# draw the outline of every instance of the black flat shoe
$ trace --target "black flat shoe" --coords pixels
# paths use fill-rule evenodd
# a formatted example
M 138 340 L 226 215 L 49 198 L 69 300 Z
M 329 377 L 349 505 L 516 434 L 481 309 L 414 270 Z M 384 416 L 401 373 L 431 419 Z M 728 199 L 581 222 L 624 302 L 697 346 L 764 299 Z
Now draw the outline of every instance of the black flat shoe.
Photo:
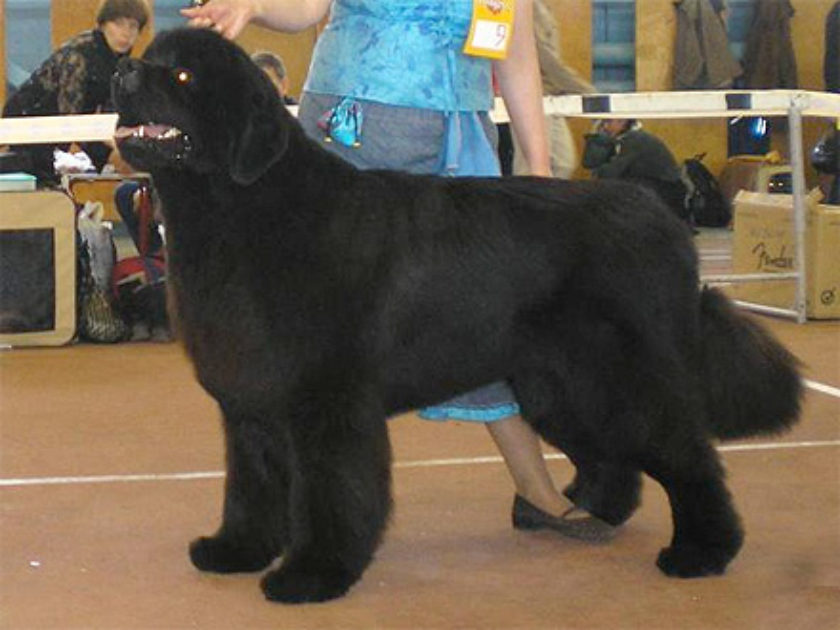
M 521 530 L 532 530 L 551 529 L 567 537 L 592 543 L 606 543 L 615 536 L 617 528 L 594 516 L 590 515 L 574 505 L 558 517 L 550 514 L 535 506 L 517 494 L 513 503 L 512 514 L 513 528 Z

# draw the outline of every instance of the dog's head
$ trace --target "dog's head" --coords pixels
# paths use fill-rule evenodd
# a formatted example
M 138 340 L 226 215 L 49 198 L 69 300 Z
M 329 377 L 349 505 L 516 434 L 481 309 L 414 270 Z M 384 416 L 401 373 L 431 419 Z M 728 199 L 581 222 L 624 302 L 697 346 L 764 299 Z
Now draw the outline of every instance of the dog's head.
M 115 137 L 122 156 L 135 168 L 150 171 L 175 168 L 198 173 L 227 176 L 243 186 L 256 181 L 282 156 L 287 146 L 291 120 L 271 82 L 242 49 L 212 31 L 201 29 L 177 29 L 159 34 L 140 60 L 128 59 L 121 61 L 112 81 L 112 91 L 119 115 L 119 124 Z

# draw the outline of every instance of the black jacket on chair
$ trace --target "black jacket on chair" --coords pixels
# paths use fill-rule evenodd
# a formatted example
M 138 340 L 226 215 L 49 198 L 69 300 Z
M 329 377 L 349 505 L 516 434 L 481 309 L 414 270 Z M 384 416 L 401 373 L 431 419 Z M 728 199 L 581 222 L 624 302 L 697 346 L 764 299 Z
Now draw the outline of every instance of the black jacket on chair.
M 123 55 L 116 54 L 108 45 L 103 33 L 98 28 L 80 33 L 66 42 L 47 59 L 8 99 L 3 109 L 3 117 L 48 116 L 67 114 L 86 114 L 113 110 L 110 93 L 110 82 L 118 61 Z M 43 179 L 53 178 L 52 155 L 54 148 L 66 149 L 67 145 L 28 145 L 14 148 L 15 152 L 29 154 L 33 162 L 34 174 Z M 89 156 L 99 170 L 106 163 L 111 151 L 107 146 L 101 143 L 86 143 L 80 146 Z
M 825 45 L 824 68 L 825 89 L 829 92 L 840 92 L 840 2 L 836 2 L 826 18 L 825 33 Z

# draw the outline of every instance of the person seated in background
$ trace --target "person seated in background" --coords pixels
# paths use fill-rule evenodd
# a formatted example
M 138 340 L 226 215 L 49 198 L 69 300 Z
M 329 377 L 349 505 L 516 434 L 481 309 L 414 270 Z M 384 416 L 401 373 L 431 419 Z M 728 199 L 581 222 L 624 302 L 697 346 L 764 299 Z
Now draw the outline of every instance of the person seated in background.
M 687 189 L 681 178 L 681 170 L 674 156 L 662 140 L 643 129 L 641 123 L 633 119 L 608 119 L 597 122 L 594 133 L 586 134 L 582 163 L 583 167 L 592 171 L 595 177 L 600 179 L 617 178 L 635 181 L 652 189 L 683 220 L 690 221 L 686 203 Z
M 46 116 L 94 113 L 113 110 L 110 95 L 110 81 L 119 60 L 130 53 L 149 18 L 149 10 L 145 0 L 101 0 L 96 16 L 96 27 L 78 34 L 63 44 L 7 99 L 2 113 L 3 117 Z M 52 183 L 57 179 L 54 166 L 54 149 L 68 150 L 68 145 L 39 144 L 35 145 L 12 146 L 11 150 L 28 158 L 30 170 L 42 182 Z M 90 158 L 96 169 L 101 171 L 111 155 L 113 148 L 103 143 L 81 143 L 80 147 Z
M 115 205 L 139 255 L 122 257 L 116 264 L 112 274 L 113 292 L 117 300 L 120 312 L 130 331 L 130 341 L 172 341 L 172 334 L 166 306 L 166 267 L 165 246 L 161 228 L 160 203 L 154 188 L 148 181 L 125 180 L 115 191 Z
M 840 129 L 832 129 L 825 132 L 812 150 L 811 157 L 812 165 L 819 174 L 819 185 L 824 197 L 822 204 L 840 205 Z
M 270 51 L 258 51 L 251 56 L 252 60 L 263 70 L 275 85 L 280 96 L 286 105 L 298 105 L 297 100 L 288 95 L 289 81 L 284 62 L 280 56 Z

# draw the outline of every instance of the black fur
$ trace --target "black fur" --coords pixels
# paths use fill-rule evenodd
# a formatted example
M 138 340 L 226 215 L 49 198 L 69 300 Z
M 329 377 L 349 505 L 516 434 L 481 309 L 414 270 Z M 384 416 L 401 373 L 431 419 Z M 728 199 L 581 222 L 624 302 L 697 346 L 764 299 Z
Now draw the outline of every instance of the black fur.
M 135 138 L 122 141 L 123 155 L 138 168 L 150 170 L 163 201 L 169 246 L 169 270 L 181 332 L 200 381 L 223 408 L 227 445 L 227 485 L 221 529 L 191 545 L 192 561 L 201 569 L 224 572 L 262 570 L 280 555 L 284 561 L 262 581 L 267 598 L 287 602 L 318 601 L 340 596 L 362 575 L 380 541 L 390 509 L 390 451 L 385 420 L 390 414 L 438 402 L 480 385 L 505 378 L 513 384 L 525 418 L 546 441 L 567 453 L 577 467 L 577 478 L 567 491 L 576 501 L 612 522 L 623 522 L 637 506 L 641 470 L 663 484 L 672 505 L 675 533 L 657 563 L 666 574 L 686 577 L 721 573 L 742 544 L 742 531 L 711 439 L 781 430 L 796 421 L 801 386 L 793 358 L 759 326 L 733 310 L 719 292 L 698 290 L 697 260 L 688 230 L 661 203 L 642 189 L 619 183 L 567 182 L 535 178 L 455 179 L 357 170 L 312 143 L 278 101 L 272 86 L 239 48 L 206 30 L 164 32 L 139 61 L 124 62 L 113 86 L 123 124 L 151 122 L 177 125 L 189 138 L 172 144 Z M 192 80 L 179 84 L 173 69 L 188 69 Z

